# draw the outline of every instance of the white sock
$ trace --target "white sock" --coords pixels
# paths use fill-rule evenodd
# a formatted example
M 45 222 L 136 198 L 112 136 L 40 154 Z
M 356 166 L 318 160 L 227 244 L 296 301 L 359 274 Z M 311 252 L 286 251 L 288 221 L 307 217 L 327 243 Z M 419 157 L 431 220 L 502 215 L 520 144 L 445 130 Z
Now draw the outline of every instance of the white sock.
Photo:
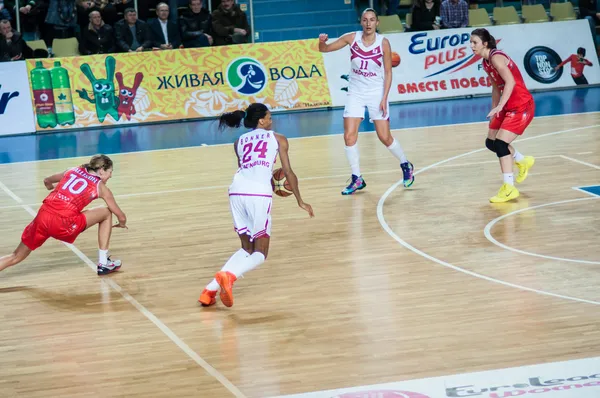
M 393 142 L 392 143 L 389 147 L 387 147 L 394 156 L 402 163 L 406 163 L 407 159 L 402 149 L 402 148 L 396 139 L 394 138 Z
M 523 155 L 515 148 L 514 150 L 515 152 L 513 156 L 516 162 L 520 162 L 524 159 L 524 155 Z
M 108 250 L 103 250 L 99 249 L 99 264 L 103 265 L 107 265 L 108 259 Z
M 258 252 L 254 252 L 253 254 L 247 257 L 241 262 L 236 265 L 235 269 L 229 270 L 237 277 L 235 278 L 240 278 L 243 274 L 261 265 L 265 261 L 265 257 L 262 253 Z
M 242 261 L 250 255 L 244 249 L 240 249 L 235 253 L 233 254 L 222 268 L 221 271 L 228 271 L 232 272 L 232 270 L 236 264 Z M 215 278 L 206 286 L 206 290 L 216 291 L 219 289 L 219 285 Z
M 345 150 L 347 158 L 351 167 L 352 173 L 352 174 L 357 176 L 361 176 L 360 172 L 359 155 L 357 144 L 356 144 L 352 146 L 345 146 Z
M 505 183 L 507 183 L 514 186 L 514 178 L 513 173 L 503 173 L 504 184 Z

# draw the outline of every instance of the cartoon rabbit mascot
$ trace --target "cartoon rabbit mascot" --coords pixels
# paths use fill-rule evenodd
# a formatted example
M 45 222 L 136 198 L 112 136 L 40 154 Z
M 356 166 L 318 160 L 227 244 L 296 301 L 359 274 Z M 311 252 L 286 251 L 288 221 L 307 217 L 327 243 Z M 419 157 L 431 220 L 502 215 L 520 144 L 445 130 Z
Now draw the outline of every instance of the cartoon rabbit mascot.
M 115 121 L 119 121 L 119 115 L 118 111 L 119 101 L 115 94 L 115 88 L 113 80 L 115 71 L 116 62 L 113 56 L 107 56 L 105 60 L 107 79 L 96 79 L 90 67 L 87 63 L 82 64 L 80 69 L 92 84 L 92 88 L 94 93 L 94 99 L 90 98 L 86 90 L 76 90 L 81 98 L 88 101 L 96 106 L 96 113 L 100 124 L 104 121 L 107 115 L 111 115 Z
M 125 86 L 123 80 L 123 76 L 121 72 L 117 72 L 116 76 L 119 86 L 119 99 L 120 103 L 118 109 L 119 119 L 122 114 L 126 116 L 127 120 L 131 120 L 131 116 L 136 114 L 135 106 L 133 102 L 136 96 L 137 91 L 143 79 L 143 75 L 140 71 L 135 75 L 133 87 L 129 87 Z

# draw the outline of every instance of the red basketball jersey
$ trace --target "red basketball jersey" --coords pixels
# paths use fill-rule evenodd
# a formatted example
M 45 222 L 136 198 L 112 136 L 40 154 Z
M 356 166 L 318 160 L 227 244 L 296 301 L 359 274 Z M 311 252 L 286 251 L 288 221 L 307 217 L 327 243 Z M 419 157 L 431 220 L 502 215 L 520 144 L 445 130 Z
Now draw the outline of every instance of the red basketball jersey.
M 509 61 L 507 65 L 515 81 L 515 86 L 508 101 L 505 106 L 506 110 L 518 109 L 533 99 L 529 91 L 526 86 L 522 76 L 517 66 L 511 58 L 502 51 L 496 49 L 492 49 L 487 60 L 483 58 L 483 68 L 493 81 L 499 90 L 503 91 L 505 83 L 500 75 L 491 62 L 492 57 L 498 55 L 506 57 Z
M 88 173 L 84 168 L 77 167 L 68 170 L 53 191 L 44 199 L 42 207 L 49 209 L 65 217 L 78 214 L 89 204 L 94 200 L 98 198 L 98 184 L 102 181 L 99 177 Z

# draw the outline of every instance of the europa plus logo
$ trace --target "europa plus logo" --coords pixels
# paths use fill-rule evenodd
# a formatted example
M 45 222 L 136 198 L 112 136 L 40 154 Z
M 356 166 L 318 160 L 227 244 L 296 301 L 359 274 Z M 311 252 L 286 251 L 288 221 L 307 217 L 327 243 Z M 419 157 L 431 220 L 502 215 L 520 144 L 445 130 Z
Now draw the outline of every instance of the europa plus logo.
M 524 56 L 524 63 L 525 69 L 529 76 L 536 81 L 545 84 L 550 84 L 556 82 L 562 76 L 563 68 L 555 69 L 561 62 L 559 55 L 553 49 L 543 46 L 537 46 L 530 49 Z
M 265 88 L 267 79 L 267 75 L 266 70 L 262 64 L 253 58 L 243 57 L 232 61 L 227 68 L 227 80 L 232 89 L 240 94 L 249 95 L 257 94 Z
M 10 92 L 3 92 L 1 91 L 2 85 L 0 85 L 0 115 L 2 115 L 5 113 L 8 103 L 11 99 L 19 96 L 19 92 L 18 91 Z

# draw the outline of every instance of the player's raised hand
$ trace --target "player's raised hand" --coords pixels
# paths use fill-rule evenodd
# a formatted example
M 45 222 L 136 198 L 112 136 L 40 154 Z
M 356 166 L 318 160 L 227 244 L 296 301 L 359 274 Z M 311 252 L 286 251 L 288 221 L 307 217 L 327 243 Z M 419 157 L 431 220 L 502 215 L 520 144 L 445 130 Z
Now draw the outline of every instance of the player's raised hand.
M 320 34 L 319 37 L 319 41 L 325 43 L 328 39 L 328 34 Z
M 311 205 L 306 203 L 302 201 L 303 202 L 299 202 L 299 206 L 303 209 L 308 212 L 310 217 L 312 218 L 314 217 L 314 213 Z

